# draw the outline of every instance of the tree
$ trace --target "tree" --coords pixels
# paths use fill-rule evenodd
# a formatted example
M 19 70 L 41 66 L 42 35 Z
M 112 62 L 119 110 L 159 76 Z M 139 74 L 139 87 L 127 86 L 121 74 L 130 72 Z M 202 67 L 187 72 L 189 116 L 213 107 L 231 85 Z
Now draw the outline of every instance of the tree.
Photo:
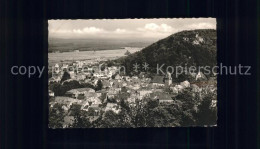
M 116 99 L 120 100 L 120 101 L 124 100 L 123 101 L 127 100 L 127 99 L 130 95 L 130 94 L 126 92 L 122 92 L 116 95 Z
M 109 98 L 108 97 L 107 102 L 112 103 L 116 103 L 117 102 L 115 98 Z
M 124 101 L 126 100 L 120 100 L 119 104 L 121 108 L 127 111 L 128 112 L 130 112 L 130 108 L 126 102 Z
M 201 126 L 202 125 L 215 125 L 217 120 L 217 108 L 215 107 L 211 107 L 212 99 L 213 99 L 211 94 L 209 94 L 207 95 L 203 98 L 201 103 L 198 107 L 198 111 L 199 112 L 195 113 L 196 124 Z
M 88 118 L 86 117 L 88 116 L 84 113 L 85 112 L 81 110 L 81 105 L 73 104 L 70 109 L 71 115 L 72 116 L 74 117 L 74 121 L 71 127 L 76 128 L 87 128 L 91 126 L 91 124 Z
M 148 126 L 153 127 L 172 127 L 177 126 L 179 125 L 179 121 L 175 119 L 175 115 L 170 114 L 165 108 L 165 106 L 159 106 L 151 110 L 151 112 L 149 114 L 148 120 L 149 119 L 147 122 L 148 122 Z
M 48 78 L 49 80 L 52 76 L 52 72 L 48 72 Z
M 126 93 L 127 92 L 127 88 L 126 87 L 122 87 L 121 90 L 121 92 Z
M 196 102 L 194 101 L 196 100 L 193 100 L 192 92 L 188 89 L 184 89 L 182 93 L 178 94 L 175 98 L 177 99 L 175 100 L 179 100 L 183 102 L 182 106 L 184 111 L 188 110 L 192 110 L 194 107 Z
M 110 60 L 107 61 L 107 66 L 110 67 L 114 65 L 114 62 Z
M 105 70 L 106 66 L 105 65 L 101 65 L 100 70 L 103 71 Z
M 104 113 L 102 121 L 99 123 L 99 127 L 103 128 L 107 128 L 120 127 L 121 125 L 119 121 L 119 116 L 115 113 L 112 111 L 108 111 Z
M 115 76 L 119 73 L 114 73 L 116 74 L 113 74 L 111 78 L 114 79 L 115 79 Z
M 52 128 L 62 128 L 63 126 L 64 119 L 65 115 L 64 114 L 64 110 L 63 110 L 61 105 L 60 104 L 56 104 L 52 107 L 53 108 L 49 107 L 49 127 Z
M 181 116 L 180 120 L 181 118 L 180 125 L 184 127 L 194 126 L 195 124 L 195 120 L 193 114 L 194 116 L 194 112 L 191 110 L 187 110 L 189 111 L 183 111 L 181 115 Z
M 51 89 L 49 90 L 52 90 L 54 92 L 55 96 L 61 96 L 65 94 L 64 90 L 63 89 L 61 84 L 59 83 L 55 83 L 51 84 L 49 88 Z
M 95 110 L 93 108 L 89 108 L 88 111 L 88 115 L 91 116 L 95 116 Z
M 65 95 L 66 92 L 72 89 L 79 88 L 81 88 L 81 86 L 78 81 L 74 80 L 69 82 L 64 82 L 63 85 L 59 84 L 60 83 L 54 84 L 52 84 L 54 85 L 49 88 L 53 88 L 53 92 L 55 93 L 55 96 L 61 96 Z
M 103 85 L 101 81 L 102 80 L 98 80 L 97 85 L 95 90 L 97 91 L 102 89 Z
M 95 86 L 89 83 L 84 83 L 80 84 L 80 87 L 83 88 L 90 88 L 95 89 Z
M 61 79 L 61 82 L 65 82 L 63 81 L 67 80 L 71 78 L 69 73 L 66 71 L 65 71 Z
M 81 84 L 77 81 L 75 80 L 71 80 L 73 81 L 65 82 L 63 83 L 63 87 L 66 87 L 70 89 L 81 88 Z
M 180 121 L 181 126 L 190 126 L 195 125 L 194 115 L 195 111 L 194 108 L 196 104 L 196 102 L 197 102 L 193 96 L 191 91 L 189 89 L 185 89 L 184 91 L 176 96 L 176 100 L 178 100 L 182 102 L 182 106 L 181 123 Z
M 94 89 L 96 88 L 91 84 L 87 83 L 81 84 L 77 81 L 75 80 L 71 80 L 73 81 L 65 82 L 61 85 L 60 83 L 56 83 L 50 84 L 49 89 L 53 91 L 55 94 L 55 96 L 64 96 L 66 92 L 72 89 L 81 88 L 86 88 L 86 87 Z
M 125 56 L 126 54 L 127 56 L 131 54 L 128 50 L 125 52 Z

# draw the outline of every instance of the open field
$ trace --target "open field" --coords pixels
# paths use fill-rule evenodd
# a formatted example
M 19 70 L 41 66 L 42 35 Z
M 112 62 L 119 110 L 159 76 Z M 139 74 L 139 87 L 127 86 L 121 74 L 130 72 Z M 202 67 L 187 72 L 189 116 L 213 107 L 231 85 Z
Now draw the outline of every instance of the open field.
M 134 47 L 132 48 L 139 47 L 145 47 L 149 45 L 155 41 L 130 41 L 106 39 L 102 39 L 97 40 L 93 39 L 60 39 L 52 38 L 50 39 L 49 40 L 49 46 L 48 51 L 49 53 L 62 52 L 71 52 L 76 50 L 83 51 L 91 51 L 95 50 L 96 51 L 105 50 L 124 49 L 124 47 Z
M 118 58 L 126 55 L 124 55 L 127 50 L 131 53 L 133 53 L 141 50 L 143 48 L 127 48 L 123 49 L 106 50 L 98 51 L 87 51 L 71 52 L 53 53 L 48 53 L 48 57 L 49 59 L 48 61 L 50 66 L 51 66 L 56 63 L 58 63 L 62 61 L 83 60 L 89 60 L 89 62 L 93 61 L 93 60 L 101 58 L 106 60 Z

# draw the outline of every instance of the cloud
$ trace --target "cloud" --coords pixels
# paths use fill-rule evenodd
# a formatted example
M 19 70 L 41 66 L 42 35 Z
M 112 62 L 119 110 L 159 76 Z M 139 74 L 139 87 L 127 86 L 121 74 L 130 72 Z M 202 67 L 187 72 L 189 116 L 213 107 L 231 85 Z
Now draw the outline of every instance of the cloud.
M 83 29 L 83 33 L 89 33 L 93 34 L 102 32 L 105 30 L 101 28 L 91 27 L 86 27 Z
M 183 30 L 204 29 L 216 29 L 216 25 L 215 23 L 207 22 L 198 22 L 200 23 L 195 23 L 176 26 L 174 27 L 164 23 L 160 24 L 153 23 L 149 23 L 145 24 L 141 27 L 129 29 L 125 28 L 117 28 L 113 30 L 107 30 L 105 29 L 92 26 L 88 27 L 83 27 L 80 29 L 69 29 L 71 30 L 66 29 L 66 30 L 62 29 L 52 30 L 52 29 L 49 31 L 50 35 L 55 36 L 66 37 L 64 36 L 77 37 L 104 38 L 140 38 L 159 39 L 164 38 L 172 34 Z
M 117 28 L 114 32 L 118 34 L 123 34 L 129 32 L 125 29 L 123 29 Z
M 72 33 L 81 34 L 94 34 L 99 33 L 105 31 L 103 29 L 94 27 L 86 27 L 82 29 L 74 29 L 73 28 Z
M 174 29 L 170 26 L 166 24 L 156 25 L 158 24 L 152 23 L 147 23 L 149 24 L 145 24 L 145 26 L 141 28 L 137 28 L 138 31 L 147 32 L 172 32 L 173 30 Z
M 61 34 L 68 33 L 72 33 L 72 31 L 70 30 L 55 30 L 51 29 L 50 31 L 49 29 L 49 33 L 54 34 Z
M 94 34 L 104 32 L 104 29 L 100 28 L 92 27 L 86 27 L 82 29 L 63 30 L 64 29 L 53 30 L 49 30 L 50 34 L 66 34 L 70 33 L 77 34 Z
M 211 19 L 205 18 L 201 18 L 199 19 L 146 19 L 140 20 L 136 19 L 132 20 L 131 19 L 121 20 L 59 20 L 61 21 L 55 20 L 49 20 L 49 33 L 50 37 L 73 38 L 96 38 L 94 39 L 103 38 L 126 39 L 138 39 L 142 38 L 157 39 L 161 39 L 166 37 L 170 35 L 184 30 L 205 29 L 216 29 L 216 19 L 212 18 Z
M 216 24 L 208 23 L 194 23 L 192 24 L 187 26 L 188 29 L 216 29 Z
M 166 24 L 159 24 L 159 25 L 155 23 L 148 23 L 144 25 L 144 27 L 139 28 L 135 29 L 139 32 L 140 35 L 138 35 L 146 38 L 163 38 L 168 36 L 176 32 L 177 30 L 173 28 L 173 27 Z

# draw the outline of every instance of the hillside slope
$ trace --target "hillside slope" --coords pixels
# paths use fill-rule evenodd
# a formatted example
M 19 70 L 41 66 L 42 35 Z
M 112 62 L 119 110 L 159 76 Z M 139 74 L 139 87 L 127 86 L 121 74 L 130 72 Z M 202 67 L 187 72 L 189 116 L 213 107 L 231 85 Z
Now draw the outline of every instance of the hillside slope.
M 216 30 L 210 29 L 202 29 L 200 30 L 184 31 L 176 33 L 158 41 L 152 44 L 145 48 L 140 51 L 123 58 L 118 59 L 117 62 L 118 62 L 126 67 L 127 73 L 133 72 L 133 64 L 137 63 L 140 64 L 140 70 L 144 62 L 149 64 L 150 71 L 156 72 L 157 63 L 160 67 L 163 63 L 166 66 L 196 66 L 194 67 L 203 66 L 209 66 L 211 67 L 217 65 L 217 58 L 216 54 L 217 50 L 216 46 L 217 40 Z

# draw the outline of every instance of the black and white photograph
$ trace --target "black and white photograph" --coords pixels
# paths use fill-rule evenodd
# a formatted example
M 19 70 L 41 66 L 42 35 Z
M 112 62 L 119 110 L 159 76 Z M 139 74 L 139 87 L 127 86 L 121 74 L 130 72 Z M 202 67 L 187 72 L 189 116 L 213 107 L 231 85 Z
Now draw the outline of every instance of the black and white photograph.
M 2 0 L 0 6 L 0 28 L 0 66 L 1 70 L 0 77 L 0 149 L 72 149 L 77 148 L 86 149 L 137 149 L 195 149 L 260 149 L 260 1 L 251 0 L 243 1 L 207 0 L 194 1 L 158 0 L 115 0 L 111 1 L 101 0 L 50 0 L 24 1 Z
M 217 127 L 217 72 L 216 68 L 217 62 L 217 33 L 216 29 L 217 23 L 216 18 L 159 18 L 155 19 L 95 19 L 63 20 L 48 20 L 48 76 L 49 120 L 48 127 L 53 129 L 58 128 L 128 128 L 151 127 Z

